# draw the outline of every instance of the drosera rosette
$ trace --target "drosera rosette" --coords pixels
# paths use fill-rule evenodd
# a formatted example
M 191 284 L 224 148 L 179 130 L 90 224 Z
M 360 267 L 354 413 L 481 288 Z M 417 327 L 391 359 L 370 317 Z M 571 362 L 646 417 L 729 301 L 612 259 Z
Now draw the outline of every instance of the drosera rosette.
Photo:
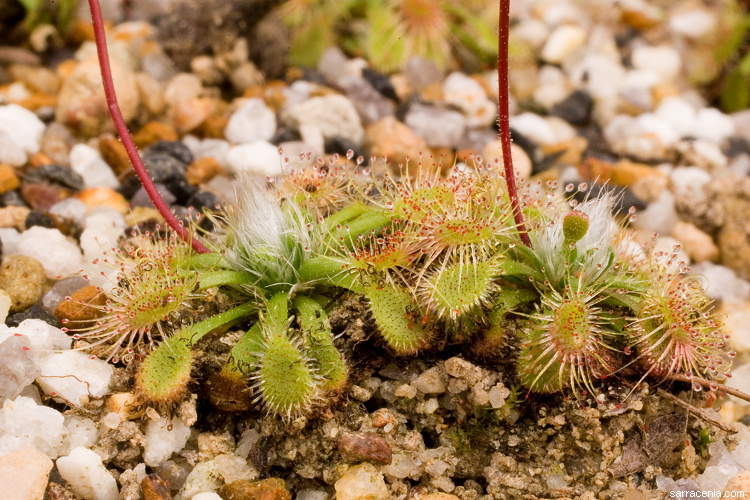
M 284 157 L 282 168 L 284 174 L 278 178 L 274 178 L 270 180 L 274 188 L 277 199 L 282 203 L 288 201 L 317 214 L 326 215 L 347 202 L 350 198 L 349 188 L 351 179 L 348 163 L 353 157 L 353 150 L 348 150 L 346 157 L 347 163 L 336 153 L 326 160 L 320 157 L 313 161 L 311 153 L 300 153 L 297 164 L 293 166 L 288 158 Z M 280 147 L 279 151 L 283 156 L 283 151 Z
M 684 275 L 687 270 L 682 263 L 676 268 L 672 268 L 679 248 L 675 249 L 667 260 L 651 258 L 642 263 L 647 284 L 641 295 L 634 317 L 627 327 L 631 339 L 627 349 L 636 351 L 636 361 L 645 371 L 642 378 L 651 376 L 664 381 L 681 375 L 691 379 L 695 377 L 709 380 L 709 390 L 718 390 L 720 383 L 730 376 L 731 363 L 736 354 L 728 349 L 730 336 L 726 331 L 719 317 L 711 312 L 712 302 L 705 294 L 698 277 Z M 695 390 L 701 390 L 701 384 L 694 381 L 693 386 Z
M 209 299 L 209 293 L 198 285 L 200 272 L 191 264 L 192 250 L 190 244 L 170 231 L 163 237 L 156 234 L 133 232 L 130 237 L 121 247 L 110 249 L 92 263 L 102 269 L 99 276 L 82 275 L 94 285 L 101 296 L 80 305 L 92 309 L 99 316 L 94 322 L 81 325 L 74 319 L 63 318 L 64 330 L 70 332 L 75 340 L 85 341 L 83 348 L 90 350 L 93 356 L 105 358 L 114 362 L 130 362 L 136 354 L 145 354 L 155 347 L 158 340 L 167 338 L 174 329 L 187 322 L 193 321 L 202 311 L 201 302 Z
M 528 316 L 528 323 L 521 335 L 521 350 L 518 357 L 517 366 L 518 377 L 522 385 L 531 391 L 546 393 L 559 392 L 569 388 L 575 393 L 580 389 L 594 391 L 594 381 L 614 373 L 613 342 L 620 334 L 612 317 L 600 305 L 607 298 L 598 290 L 584 287 L 580 280 L 575 285 L 568 284 L 562 293 L 553 290 L 542 294 L 536 311 Z
M 550 286 L 559 290 L 565 283 L 567 276 L 572 276 L 588 284 L 614 279 L 620 275 L 620 267 L 618 257 L 619 238 L 623 228 L 611 214 L 617 202 L 617 196 L 606 190 L 599 197 L 587 199 L 584 203 L 577 204 L 574 199 L 568 201 L 575 208 L 570 211 L 559 212 L 531 233 L 532 249 L 520 249 L 531 253 L 531 260 L 548 282 Z M 578 190 L 585 190 L 585 185 L 581 185 Z
M 238 280 L 270 294 L 283 290 L 289 290 L 300 284 L 298 269 L 305 260 L 312 255 L 314 240 L 312 233 L 315 221 L 309 214 L 304 212 L 296 202 L 290 200 L 282 204 L 270 190 L 258 183 L 255 179 L 245 176 L 240 179 L 240 190 L 237 209 L 226 216 L 225 236 L 216 249 L 228 263 L 230 268 L 240 274 Z

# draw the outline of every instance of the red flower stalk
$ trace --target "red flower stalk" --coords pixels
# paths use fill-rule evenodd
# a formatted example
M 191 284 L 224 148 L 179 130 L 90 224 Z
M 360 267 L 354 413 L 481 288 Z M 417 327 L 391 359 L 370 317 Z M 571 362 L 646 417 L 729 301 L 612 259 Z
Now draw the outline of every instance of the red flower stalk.
M 514 217 L 521 239 L 528 247 L 532 246 L 529 236 L 526 230 L 520 205 L 515 180 L 515 174 L 512 162 L 510 129 L 509 124 L 509 91 L 508 70 L 509 64 L 508 60 L 509 38 L 509 12 L 510 0 L 500 0 L 499 19 L 498 64 L 497 70 L 498 74 L 498 98 L 499 128 L 506 182 Z
M 193 236 L 178 220 L 166 204 L 154 185 L 141 159 L 123 118 L 117 100 L 110 65 L 101 11 L 98 0 L 89 0 L 92 20 L 101 74 L 106 98 L 112 119 L 128 154 L 129 158 L 140 181 L 154 205 L 170 227 L 183 239 L 190 242 L 194 250 L 199 253 L 209 253 L 210 251 Z

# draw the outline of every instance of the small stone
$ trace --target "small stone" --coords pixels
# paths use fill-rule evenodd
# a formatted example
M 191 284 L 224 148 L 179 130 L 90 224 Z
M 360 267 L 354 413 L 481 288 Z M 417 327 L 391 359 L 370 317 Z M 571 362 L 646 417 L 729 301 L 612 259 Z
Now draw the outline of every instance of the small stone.
M 80 236 L 80 246 L 83 251 L 86 258 L 92 260 L 105 252 L 117 247 L 120 238 L 126 228 L 124 216 L 112 208 L 104 207 L 89 212 L 85 222 L 85 227 Z
M 42 264 L 34 258 L 22 255 L 7 255 L 2 261 L 0 268 L 0 288 L 6 291 L 11 299 L 10 312 L 16 312 L 25 310 L 40 300 L 42 296 L 45 279 L 45 270 Z
M 91 450 L 80 447 L 72 449 L 70 454 L 57 460 L 56 464 L 61 477 L 67 481 L 76 493 L 88 500 L 118 500 L 119 496 L 116 480 L 103 465 L 101 457 Z
M 444 379 L 444 375 L 439 367 L 435 366 L 420 374 L 411 384 L 424 394 L 440 394 L 445 392 L 446 388 Z
M 731 117 L 714 108 L 703 108 L 698 111 L 694 122 L 689 133 L 695 137 L 701 139 L 705 139 L 720 144 L 726 139 L 734 135 L 736 131 L 734 122 Z
M 260 476 L 255 468 L 248 464 L 248 460 L 231 453 L 216 456 L 213 461 L 216 466 L 216 471 L 222 478 L 226 484 L 241 480 L 255 480 Z
M 86 189 L 77 194 L 75 198 L 83 202 L 88 209 L 105 206 L 114 209 L 122 214 L 128 213 L 128 203 L 122 195 L 110 188 L 104 187 L 93 187 L 95 188 Z
M 340 435 L 338 442 L 338 450 L 341 455 L 344 462 L 353 463 L 365 461 L 373 463 L 386 465 L 391 463 L 392 458 L 391 449 L 387 442 L 378 434 L 373 432 L 361 433 L 345 432 Z
M 182 498 L 190 498 L 199 493 L 216 491 L 221 487 L 223 482 L 218 472 L 216 464 L 212 461 L 197 463 L 187 477 L 183 486 L 179 494 Z
M 186 173 L 186 177 L 189 183 L 195 186 L 198 186 L 209 181 L 217 175 L 226 175 L 226 171 L 219 165 L 215 158 L 211 157 L 203 157 L 195 160 L 189 164 Z
M 441 109 L 430 106 L 415 104 L 409 108 L 404 121 L 417 135 L 424 139 L 429 147 L 435 147 L 454 148 L 458 146 L 466 128 L 466 120 L 461 113 L 454 111 Z
M 108 164 L 100 155 L 98 151 L 84 144 L 78 144 L 72 148 L 70 155 L 71 168 L 84 179 L 84 187 L 88 188 L 101 187 L 108 187 L 115 190 L 120 184 L 117 178 Z
M 252 61 L 244 61 L 229 74 L 229 79 L 234 88 L 239 92 L 244 92 L 249 89 L 262 85 L 265 81 L 262 71 L 261 73 Z
M 232 173 L 238 174 L 242 172 L 248 172 L 263 178 L 269 176 L 274 177 L 281 174 L 281 163 L 278 148 L 266 141 L 257 141 L 252 143 L 235 146 L 229 150 L 226 156 L 228 170 Z
M 39 386 L 46 394 L 61 398 L 74 406 L 78 407 L 90 398 L 96 398 L 104 396 L 107 392 L 114 373 L 114 368 L 108 362 L 98 359 L 93 359 L 88 355 L 80 351 L 71 350 L 52 354 L 38 361 L 41 371 L 36 381 Z
M 216 104 L 213 99 L 205 98 L 190 98 L 178 103 L 174 112 L 174 117 L 175 127 L 178 133 L 184 134 L 194 130 L 201 126 L 204 122 L 215 110 Z
M 159 466 L 157 472 L 160 477 L 169 482 L 169 489 L 174 492 L 179 491 L 183 486 L 188 476 L 189 472 L 187 469 L 170 460 L 167 460 Z
M 395 168 L 400 164 L 407 165 L 407 156 L 414 169 L 420 153 L 427 157 L 432 153 L 425 140 L 420 137 L 410 128 L 399 121 L 395 117 L 389 116 L 367 127 L 366 132 L 366 144 L 372 154 L 378 157 L 385 156 Z
M 173 155 L 157 149 L 152 148 L 144 155 L 143 160 L 145 166 L 154 183 L 166 184 L 184 178 L 187 164 Z
M 227 167 L 226 155 L 231 147 L 230 143 L 226 140 L 209 138 L 201 140 L 193 136 L 187 136 L 183 138 L 183 142 L 190 150 L 196 159 L 207 157 L 213 157 L 221 167 Z
M 25 202 L 23 197 L 18 190 L 13 190 L 0 194 L 0 207 L 15 206 L 23 207 L 27 207 L 27 203 Z
M 750 495 L 750 471 L 746 470 L 741 472 L 730 479 L 727 483 L 721 495 L 722 498 L 743 498 Z
M 143 186 L 140 186 L 132 196 L 130 202 L 130 207 L 153 207 L 153 202 Z M 173 205 L 177 200 L 176 196 L 170 192 L 168 188 L 163 183 L 155 183 L 154 186 L 157 192 L 167 206 Z
M 39 304 L 38 303 L 23 311 L 9 316 L 6 320 L 6 324 L 9 326 L 19 326 L 23 321 L 31 319 L 40 320 L 45 323 L 58 328 L 63 325 L 58 320 Z
M 717 262 L 719 258 L 719 248 L 713 241 L 712 237 L 702 231 L 692 223 L 682 222 L 678 222 L 674 227 L 671 235 L 679 242 L 693 261 L 698 263 L 706 261 Z
M 41 152 L 39 152 L 30 156 L 29 161 L 29 165 L 34 168 L 37 168 L 44 165 L 50 165 L 54 163 L 48 156 Z
M 14 400 L 6 400 L 0 410 L 0 456 L 13 452 L 25 446 L 32 446 L 50 458 L 55 459 L 59 455 L 67 431 L 64 425 L 64 416 L 59 412 L 46 406 L 41 406 L 28 397 L 19 396 Z
M 28 207 L 14 206 L 8 206 L 6 207 L 0 208 L 0 227 L 5 228 L 15 228 L 20 231 L 25 230 L 25 221 L 30 211 Z
M 347 81 L 345 85 L 346 96 L 354 105 L 361 119 L 362 124 L 366 126 L 388 116 L 393 116 L 395 109 L 394 103 L 379 92 L 366 79 L 360 78 L 354 78 Z
M 15 104 L 0 105 L 0 163 L 4 163 L 18 167 L 23 166 L 27 161 L 29 156 L 40 151 L 41 143 L 45 128 L 44 124 L 34 113 Z
M 185 203 L 185 206 L 195 208 L 199 213 L 205 208 L 213 210 L 221 204 L 221 200 L 216 195 L 209 191 L 199 190 L 189 197 Z
M 551 112 L 552 116 L 557 116 L 563 119 L 572 125 L 583 126 L 587 124 L 590 119 L 594 101 L 590 94 L 585 90 L 581 89 L 577 89 L 566 97 L 566 98 L 553 106 Z
M 231 142 L 235 144 L 251 143 L 257 141 L 267 141 L 271 139 L 276 131 L 276 120 L 275 113 L 265 105 L 264 101 L 257 98 L 253 98 L 248 100 L 237 109 L 231 116 L 224 132 L 225 137 Z
M 384 500 L 390 497 L 390 491 L 385 482 L 383 476 L 374 465 L 368 463 L 365 463 L 349 468 L 345 474 L 335 482 L 334 487 L 336 491 L 336 500 Z
M 143 72 L 137 72 L 136 78 L 138 94 L 145 110 L 152 115 L 157 116 L 163 114 L 166 104 L 163 85 L 148 74 Z M 139 147 L 138 141 L 134 141 Z
M 137 147 L 142 148 L 146 148 L 160 141 L 168 141 L 170 142 L 177 141 L 179 138 L 173 127 L 164 123 L 156 121 L 152 121 L 145 124 L 143 127 L 133 134 L 133 140 Z
M 0 323 L 5 323 L 6 319 L 7 319 L 11 304 L 11 299 L 9 294 L 4 290 L 0 290 Z
M 56 227 L 56 223 L 53 218 L 43 213 L 33 210 L 27 215 L 25 223 L 26 229 L 36 226 L 51 228 Z
M 13 329 L 8 330 L 14 334 L 16 333 L 28 337 L 32 347 L 31 352 L 39 358 L 43 357 L 54 351 L 61 351 L 70 349 L 72 343 L 72 339 L 58 328 L 44 321 L 37 319 L 29 319 L 22 322 Z
M 120 393 L 115 393 L 108 397 L 105 407 L 111 412 L 117 413 L 121 420 L 131 420 L 137 418 L 142 415 L 145 411 L 143 407 L 143 403 L 140 398 L 131 392 L 118 392 Z
M 386 75 L 374 69 L 367 67 L 363 68 L 361 73 L 363 78 L 380 94 L 384 97 L 390 100 L 396 101 L 400 100 L 393 85 L 390 78 Z
M 515 143 L 511 143 L 511 154 L 514 170 L 520 178 L 527 179 L 531 178 L 533 165 L 529 156 L 524 149 Z M 502 156 L 502 146 L 501 141 L 497 139 L 486 144 L 482 151 L 482 157 L 485 164 L 492 162 L 494 166 L 494 160 L 498 158 L 498 164 L 500 169 L 504 169 L 504 162 Z
M 179 418 L 174 418 L 170 420 L 163 418 L 158 421 L 150 420 L 146 426 L 143 458 L 145 463 L 151 467 L 155 467 L 161 464 L 169 458 L 174 453 L 182 450 L 190 436 L 190 428 L 185 425 Z
M 582 47 L 587 37 L 587 33 L 585 29 L 577 25 L 568 24 L 564 24 L 557 27 L 549 36 L 541 52 L 541 57 L 545 62 L 553 64 L 560 64 L 571 54 Z
M 403 68 L 403 73 L 411 87 L 418 90 L 432 84 L 438 84 L 443 78 L 443 74 L 432 60 L 413 56 L 406 63 Z
M 121 141 L 110 135 L 104 135 L 99 140 L 99 151 L 102 157 L 113 170 L 117 176 L 122 176 L 131 169 L 131 163 L 124 145 Z
M 357 144 L 361 144 L 364 138 L 364 131 L 358 114 L 353 104 L 344 96 L 333 94 L 327 96 L 311 98 L 304 102 L 290 107 L 282 111 L 281 116 L 284 123 L 297 129 L 305 125 L 313 125 L 319 127 L 325 138 L 336 136 L 343 136 Z
M 22 233 L 17 243 L 17 250 L 22 255 L 34 258 L 42 264 L 48 278 L 55 279 L 59 277 L 66 277 L 79 271 L 82 263 L 82 255 L 78 245 L 66 238 L 59 230 L 35 226 Z M 49 248 L 54 248 L 56 252 L 49 252 Z
M 84 417 L 72 415 L 65 416 L 65 426 L 68 432 L 66 439 L 66 444 L 70 450 L 79 447 L 89 448 L 95 444 L 98 438 L 99 432 L 97 424 L 92 419 Z
M 22 187 L 21 192 L 23 199 L 35 210 L 46 212 L 53 206 L 70 195 L 69 191 L 64 188 L 44 183 L 25 183 Z
M 32 91 L 44 94 L 55 94 L 59 91 L 60 80 L 57 74 L 50 69 L 42 66 L 35 66 L 20 64 L 13 64 L 8 68 L 11 76 L 14 80 L 22 82 Z
M 16 189 L 20 186 L 20 182 L 17 176 L 16 176 L 14 168 L 8 164 L 0 163 L 0 193 L 3 193 L 12 190 Z
M 220 497 L 217 493 L 211 492 L 202 492 L 204 493 L 199 493 L 191 498 L 193 499 L 191 500 L 223 500 L 221 496 Z
M 220 454 L 231 453 L 234 446 L 234 440 L 230 434 L 226 433 L 222 434 L 206 433 L 201 433 L 198 437 L 198 441 L 199 461 L 206 461 L 211 460 Z
M 291 495 L 287 489 L 284 480 L 279 478 L 270 478 L 258 481 L 240 480 L 232 482 L 223 486 L 219 490 L 219 496 L 224 499 L 245 500 L 291 500 Z
M 633 226 L 638 229 L 647 233 L 667 234 L 671 234 L 675 224 L 679 221 L 675 207 L 675 197 L 669 190 L 665 190 L 658 198 L 650 203 L 645 210 L 639 212 L 636 220 L 634 221 Z
M 65 126 L 56 122 L 48 124 L 44 132 L 41 143 L 41 152 L 50 158 L 52 164 L 64 165 L 68 165 L 70 149 L 74 142 L 72 134 Z
M 43 498 L 53 463 L 47 456 L 31 446 L 25 446 L 13 452 L 0 457 L 0 482 L 3 486 L 1 497 L 10 500 L 38 500 Z
M 56 109 L 56 121 L 85 136 L 95 137 L 106 131 L 115 131 L 106 103 L 98 61 L 95 57 L 89 57 L 75 66 L 73 72 L 64 79 L 58 95 L 58 105 Z M 126 123 L 130 121 L 136 116 L 140 99 L 137 88 L 135 75 L 121 59 L 116 56 L 117 52 L 110 48 L 110 53 L 114 55 L 110 58 L 112 71 L 119 107 Z
M 33 355 L 29 350 L 31 346 L 28 338 L 21 336 L 13 336 L 6 339 L 0 343 L 0 397 L 8 399 L 14 399 L 21 394 L 24 388 L 33 382 L 33 381 L 39 374 L 39 368 L 36 363 Z
M 682 58 L 677 50 L 669 46 L 664 45 L 655 47 L 646 45 L 639 45 L 633 49 L 631 58 L 634 69 L 647 70 L 660 76 L 663 81 L 674 81 L 679 74 L 681 69 L 681 62 Z
M 724 266 L 713 264 L 709 262 L 703 262 L 691 267 L 691 272 L 697 275 L 704 283 L 703 288 L 707 297 L 713 300 L 721 301 L 725 303 L 745 304 L 750 298 L 750 283 L 743 279 L 737 277 L 734 271 Z M 679 235 L 676 227 L 675 234 Z

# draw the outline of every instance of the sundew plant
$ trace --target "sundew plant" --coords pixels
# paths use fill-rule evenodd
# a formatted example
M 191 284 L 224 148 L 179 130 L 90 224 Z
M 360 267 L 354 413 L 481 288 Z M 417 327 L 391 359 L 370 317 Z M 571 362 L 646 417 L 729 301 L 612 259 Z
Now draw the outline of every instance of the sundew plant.
M 351 365 L 337 347 L 328 317 L 348 297 L 361 297 L 381 348 L 395 358 L 436 353 L 446 344 L 468 351 L 481 347 L 481 356 L 491 363 L 507 345 L 517 352 L 510 382 L 532 393 L 597 393 L 601 378 L 624 377 L 636 384 L 646 379 L 689 381 L 695 389 L 722 390 L 733 358 L 720 319 L 713 315 L 701 287 L 674 255 L 657 255 L 626 238 L 623 228 L 634 213 L 615 218 L 616 196 L 605 193 L 577 203 L 565 194 L 588 187 L 516 183 L 509 151 L 507 67 L 508 2 L 500 2 L 500 126 L 504 162 L 473 157 L 469 165 L 441 176 L 442 166 L 432 157 L 411 158 L 408 165 L 388 165 L 385 158 L 342 158 L 283 160 L 284 175 L 264 181 L 242 178 L 238 206 L 214 218 L 219 230 L 199 238 L 188 228 L 182 227 L 155 194 L 155 202 L 174 234 L 111 257 L 121 265 L 98 324 L 75 335 L 92 342 L 99 353 L 137 363 L 136 391 L 148 403 L 168 407 L 185 397 L 202 339 L 237 326 L 244 329 L 222 369 L 203 378 L 217 408 L 242 411 L 255 405 L 288 421 L 330 401 L 346 388 Z M 139 176 L 147 188 L 152 187 L 118 112 L 108 68 L 105 42 L 97 2 L 90 0 L 105 86 L 114 118 Z M 225 299 L 196 315 L 195 306 L 220 296 Z

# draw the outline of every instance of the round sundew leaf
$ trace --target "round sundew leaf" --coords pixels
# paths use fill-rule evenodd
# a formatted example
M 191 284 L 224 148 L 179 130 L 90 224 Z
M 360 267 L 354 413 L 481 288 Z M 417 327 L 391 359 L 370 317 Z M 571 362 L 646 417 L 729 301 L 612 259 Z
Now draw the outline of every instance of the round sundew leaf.
M 441 316 L 449 316 L 454 318 L 470 310 L 480 304 L 486 302 L 495 288 L 494 281 L 500 273 L 495 262 L 459 262 L 450 265 L 431 276 L 421 286 L 421 293 L 425 298 L 430 309 L 436 311 Z
M 389 346 L 399 354 L 412 354 L 427 345 L 432 334 L 412 312 L 418 307 L 409 291 L 401 287 L 393 288 L 379 288 L 374 286 L 366 289 L 364 293 L 369 302 L 370 309 L 382 336 Z
M 306 410 L 319 393 L 318 385 L 319 381 L 307 358 L 296 344 L 286 334 L 282 333 L 269 336 L 265 341 L 265 345 L 259 356 L 259 367 L 254 376 L 256 380 L 256 386 L 269 413 L 277 414 L 288 419 L 297 414 Z
M 136 390 L 146 401 L 164 405 L 177 402 L 185 392 L 191 377 L 191 372 L 193 365 L 193 355 L 186 342 L 178 337 L 172 337 L 159 345 L 155 350 L 150 353 L 139 367 L 136 377 Z

